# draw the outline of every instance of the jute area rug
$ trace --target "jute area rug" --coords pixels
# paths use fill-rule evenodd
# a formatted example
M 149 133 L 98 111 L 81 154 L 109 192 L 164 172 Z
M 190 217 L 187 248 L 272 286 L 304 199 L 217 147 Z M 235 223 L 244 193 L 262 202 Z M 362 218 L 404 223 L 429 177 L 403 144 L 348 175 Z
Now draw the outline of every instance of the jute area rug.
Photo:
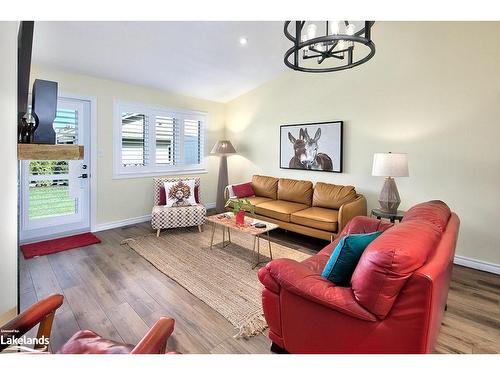
M 253 236 L 232 230 L 231 235 L 232 242 L 224 248 L 221 247 L 222 231 L 219 226 L 216 230 L 213 247 L 210 251 L 211 224 L 206 224 L 203 232 L 199 233 L 197 228 L 182 228 L 163 231 L 159 238 L 152 234 L 122 241 L 147 260 L 160 271 L 178 283 L 227 319 L 238 331 L 235 337 L 251 337 L 264 331 L 267 327 L 263 314 L 261 302 L 261 292 L 263 287 L 257 277 L 258 267 L 252 271 L 256 255 L 252 252 Z M 271 237 L 273 258 L 288 258 L 300 261 L 305 259 L 311 255 L 272 241 L 273 235 L 271 230 Z M 269 261 L 267 237 L 260 238 L 261 260 Z

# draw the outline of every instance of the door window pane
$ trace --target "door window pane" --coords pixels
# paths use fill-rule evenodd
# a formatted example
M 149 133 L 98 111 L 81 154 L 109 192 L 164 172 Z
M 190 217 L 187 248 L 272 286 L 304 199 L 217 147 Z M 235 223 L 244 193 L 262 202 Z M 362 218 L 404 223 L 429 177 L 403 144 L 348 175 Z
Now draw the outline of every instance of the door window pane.
M 56 133 L 56 142 L 59 144 L 78 144 L 78 114 L 77 110 L 71 109 L 61 109 L 57 109 L 56 117 L 53 124 L 54 129 Z
M 29 219 L 36 219 L 52 217 L 56 216 L 69 215 L 77 213 L 77 200 L 74 198 L 69 196 L 69 181 L 66 179 L 53 179 L 49 180 L 31 180 L 29 184 Z

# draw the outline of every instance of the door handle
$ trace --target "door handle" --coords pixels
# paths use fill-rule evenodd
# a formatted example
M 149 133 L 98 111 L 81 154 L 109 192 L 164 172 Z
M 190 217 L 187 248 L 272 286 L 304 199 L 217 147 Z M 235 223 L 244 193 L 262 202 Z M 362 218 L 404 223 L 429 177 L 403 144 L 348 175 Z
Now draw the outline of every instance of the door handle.
M 88 178 L 88 174 L 85 173 L 79 176 L 77 177 L 80 178 L 84 179 Z

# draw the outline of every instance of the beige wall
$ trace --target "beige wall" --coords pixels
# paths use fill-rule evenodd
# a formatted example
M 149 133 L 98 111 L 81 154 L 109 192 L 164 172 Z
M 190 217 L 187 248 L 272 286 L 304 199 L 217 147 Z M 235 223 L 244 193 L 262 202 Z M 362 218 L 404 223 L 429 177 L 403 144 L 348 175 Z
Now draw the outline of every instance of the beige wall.
M 383 178 L 371 176 L 372 157 L 375 152 L 408 152 L 410 177 L 396 179 L 403 202 L 400 208 L 405 209 L 416 203 L 432 199 L 443 199 L 461 217 L 461 230 L 457 254 L 474 259 L 500 264 L 500 232 L 497 224 L 500 211 L 500 51 L 500 23 L 463 23 L 379 22 L 372 28 L 377 50 L 375 57 L 368 63 L 347 71 L 325 74 L 310 74 L 291 71 L 230 102 L 227 107 L 226 134 L 241 154 L 229 158 L 230 182 L 246 180 L 254 173 L 354 185 L 359 192 L 367 196 L 369 208 L 376 206 Z M 344 120 L 344 174 L 279 170 L 279 124 L 335 120 Z
M 152 201 L 152 177 L 145 178 L 117 179 L 112 179 L 113 153 L 112 135 L 113 131 L 113 100 L 121 100 L 140 103 L 162 105 L 170 107 L 203 111 L 208 113 L 207 149 L 209 150 L 217 140 L 224 135 L 224 105 L 218 103 L 186 97 L 144 87 L 82 75 L 49 69 L 41 66 L 33 66 L 32 71 L 32 79 L 37 78 L 58 81 L 60 92 L 89 96 L 97 98 L 97 147 L 98 151 L 97 166 L 97 216 L 96 224 L 100 225 L 123 220 L 137 218 L 151 213 Z M 216 199 L 218 161 L 217 157 L 209 156 L 207 165 L 208 173 L 201 174 L 202 194 L 201 200 L 205 203 L 213 203 Z
M 17 135 L 17 33 L 18 22 L 0 22 L 0 71 L 0 126 L 1 130 L 0 143 L 0 159 L 2 163 L 2 182 L 0 186 L 0 237 L 1 241 L 0 252 L 0 322 L 10 317 L 9 315 L 15 314 L 17 306 L 17 157 L 16 153 Z

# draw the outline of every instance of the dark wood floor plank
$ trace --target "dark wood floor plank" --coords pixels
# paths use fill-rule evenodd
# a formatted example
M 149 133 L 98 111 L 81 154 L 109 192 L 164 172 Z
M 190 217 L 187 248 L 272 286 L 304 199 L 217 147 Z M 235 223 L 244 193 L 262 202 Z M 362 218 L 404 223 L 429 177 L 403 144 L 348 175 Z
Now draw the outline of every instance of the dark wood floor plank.
M 56 293 L 64 295 L 63 290 L 61 288 L 50 264 L 47 256 L 42 256 L 33 258 L 28 261 L 29 269 L 30 274 L 38 301 L 48 296 L 48 295 Z M 61 314 L 68 310 L 67 301 L 65 300 L 62 306 L 57 310 L 56 314 Z
M 124 342 L 122 338 L 97 301 L 93 298 L 92 293 L 87 290 L 84 286 L 76 286 L 65 290 L 65 296 L 77 322 L 79 327 L 83 330 L 92 330 L 103 337 L 120 342 Z
M 148 332 L 148 327 L 140 317 L 128 303 L 123 303 L 105 312 L 106 314 L 124 341 L 125 342 L 132 345 L 136 345 L 144 336 Z
M 58 352 L 62 345 L 68 341 L 73 335 L 81 329 L 74 315 L 72 309 L 65 312 L 57 315 L 57 319 L 54 320 L 52 328 L 51 343 L 51 352 Z
M 34 293 L 34 288 L 33 284 L 29 270 L 29 266 L 27 260 L 25 260 L 23 255 L 19 253 L 19 293 L 20 295 L 33 291 Z
M 20 294 L 20 310 L 21 312 L 25 310 L 29 307 L 37 302 L 37 298 L 36 294 L 34 290 L 33 290 Z M 38 324 L 26 333 L 26 337 L 32 338 L 36 337 L 37 332 L 38 328 Z M 26 270 L 25 268 L 25 272 L 30 272 Z

